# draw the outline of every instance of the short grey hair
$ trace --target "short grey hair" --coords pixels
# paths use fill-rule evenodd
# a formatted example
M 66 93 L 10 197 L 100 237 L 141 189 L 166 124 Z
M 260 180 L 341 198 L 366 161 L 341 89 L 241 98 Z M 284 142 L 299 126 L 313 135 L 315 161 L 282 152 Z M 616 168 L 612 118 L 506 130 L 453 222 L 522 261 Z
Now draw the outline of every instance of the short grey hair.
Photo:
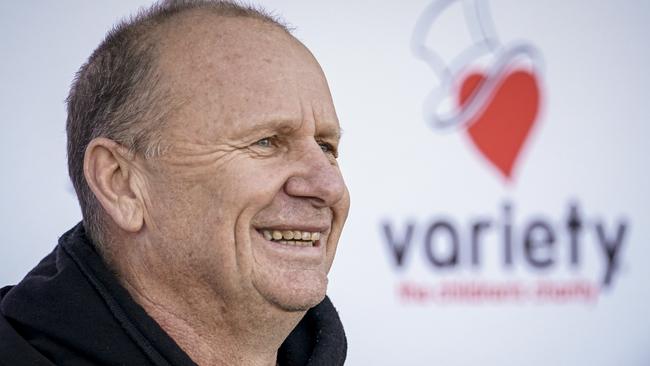
M 167 115 L 175 105 L 173 96 L 159 88 L 161 75 L 157 71 L 157 61 L 160 53 L 154 34 L 176 16 L 187 11 L 197 9 L 225 17 L 246 17 L 274 25 L 290 34 L 290 28 L 276 17 L 262 9 L 229 1 L 191 0 L 172 0 L 159 2 L 118 23 L 108 34 L 77 73 L 67 99 L 67 145 L 69 174 L 79 200 L 86 232 L 100 252 L 105 252 L 107 243 L 110 239 L 106 231 L 105 212 L 89 187 L 84 176 L 83 167 L 85 151 L 91 140 L 100 137 L 109 138 L 126 148 L 130 152 L 150 159 L 163 153 L 161 134 Z

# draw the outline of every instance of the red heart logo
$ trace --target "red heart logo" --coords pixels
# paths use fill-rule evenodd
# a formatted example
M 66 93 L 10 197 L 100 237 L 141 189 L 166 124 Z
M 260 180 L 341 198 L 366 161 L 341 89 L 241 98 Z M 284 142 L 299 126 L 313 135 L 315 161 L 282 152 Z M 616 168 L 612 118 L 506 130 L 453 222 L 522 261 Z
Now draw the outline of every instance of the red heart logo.
M 493 164 L 503 175 L 508 181 L 512 180 L 513 170 L 518 157 L 538 116 L 540 97 L 539 87 L 536 76 L 529 71 L 519 70 L 512 71 L 493 77 L 501 77 L 494 90 L 488 91 L 489 95 L 485 105 L 480 108 L 478 113 L 467 121 L 468 125 L 467 131 L 471 140 L 485 158 Z M 467 76 L 462 83 L 459 92 L 459 103 L 462 108 L 472 95 L 485 81 L 486 77 L 481 73 L 472 73 Z

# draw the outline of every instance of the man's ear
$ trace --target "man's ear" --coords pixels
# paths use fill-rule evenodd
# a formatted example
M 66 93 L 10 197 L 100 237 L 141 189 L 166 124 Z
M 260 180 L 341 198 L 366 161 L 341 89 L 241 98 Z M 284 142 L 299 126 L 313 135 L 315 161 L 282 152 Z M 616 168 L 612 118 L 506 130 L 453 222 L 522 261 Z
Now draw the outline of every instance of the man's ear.
M 128 155 L 125 148 L 116 142 L 109 139 L 100 137 L 92 140 L 87 147 L 85 152 L 83 170 L 87 183 L 99 202 L 118 227 L 125 231 L 134 233 L 139 231 L 144 223 L 143 200 L 141 196 L 141 191 L 138 186 L 132 159 Z

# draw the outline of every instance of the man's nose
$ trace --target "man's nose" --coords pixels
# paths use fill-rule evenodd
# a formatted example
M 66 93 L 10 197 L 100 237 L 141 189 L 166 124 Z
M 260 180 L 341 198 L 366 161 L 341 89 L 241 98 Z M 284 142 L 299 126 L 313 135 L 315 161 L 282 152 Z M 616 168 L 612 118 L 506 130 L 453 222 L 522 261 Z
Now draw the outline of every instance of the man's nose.
M 297 164 L 296 169 L 285 184 L 285 190 L 288 195 L 298 197 L 311 198 L 315 205 L 323 207 L 327 207 L 332 206 L 342 199 L 345 193 L 346 187 L 339 169 L 333 157 L 329 157 L 321 148 L 317 142 L 313 141 L 310 145 L 300 151 L 295 164 Z

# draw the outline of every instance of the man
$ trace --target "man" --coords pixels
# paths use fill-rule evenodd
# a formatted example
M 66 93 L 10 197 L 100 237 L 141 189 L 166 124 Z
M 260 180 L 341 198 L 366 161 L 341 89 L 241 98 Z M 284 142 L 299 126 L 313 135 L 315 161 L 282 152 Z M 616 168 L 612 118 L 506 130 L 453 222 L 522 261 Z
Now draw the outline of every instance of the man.
M 259 11 L 225 2 L 201 1 L 173 1 L 156 5 L 114 28 L 78 73 L 68 99 L 68 154 L 70 174 L 82 207 L 83 222 L 62 236 L 56 249 L 17 285 L 0 291 L 0 365 L 341 365 L 346 357 L 346 341 L 337 313 L 325 295 L 328 273 L 349 207 L 349 196 L 336 162 L 340 130 L 325 77 L 311 53 L 275 20 Z

